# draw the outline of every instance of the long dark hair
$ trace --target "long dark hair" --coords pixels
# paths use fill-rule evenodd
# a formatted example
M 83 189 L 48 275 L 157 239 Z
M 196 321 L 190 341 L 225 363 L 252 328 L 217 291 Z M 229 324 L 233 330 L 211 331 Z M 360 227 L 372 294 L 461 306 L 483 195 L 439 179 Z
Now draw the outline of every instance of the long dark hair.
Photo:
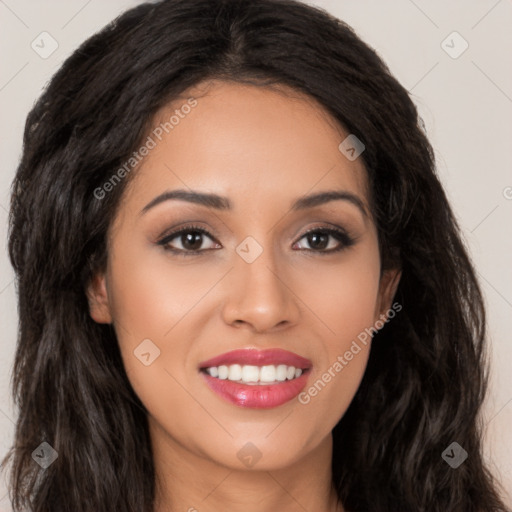
M 347 25 L 320 9 L 290 0 L 165 0 L 132 8 L 81 45 L 61 66 L 28 116 L 25 129 L 23 155 L 13 183 L 8 251 L 17 276 L 19 303 L 19 333 L 13 378 L 13 393 L 19 407 L 14 446 L 3 462 L 11 461 L 11 500 L 16 511 L 27 506 L 38 512 L 152 511 L 155 479 L 145 408 L 133 391 L 125 374 L 113 326 L 96 324 L 89 316 L 85 288 L 94 273 L 104 267 L 107 255 L 106 234 L 131 175 L 127 175 L 99 200 L 97 191 L 142 143 L 157 111 L 194 85 L 212 77 L 261 85 L 283 84 L 314 97 L 348 133 L 355 134 L 367 147 L 362 156 L 369 179 L 372 210 L 377 224 L 383 270 L 396 265 L 403 271 L 395 299 L 403 309 L 375 335 L 365 377 L 349 409 L 333 430 L 333 481 L 342 503 L 348 511 L 398 512 L 415 511 L 486 512 L 507 510 L 498 495 L 497 486 L 482 459 L 480 409 L 486 388 L 485 315 L 480 289 L 454 217 L 435 170 L 434 156 L 413 102 L 379 57 Z M 32 459 L 32 452 L 44 441 L 58 452 L 58 460 L 43 470 Z M 455 441 L 470 455 L 456 470 L 441 455 Z

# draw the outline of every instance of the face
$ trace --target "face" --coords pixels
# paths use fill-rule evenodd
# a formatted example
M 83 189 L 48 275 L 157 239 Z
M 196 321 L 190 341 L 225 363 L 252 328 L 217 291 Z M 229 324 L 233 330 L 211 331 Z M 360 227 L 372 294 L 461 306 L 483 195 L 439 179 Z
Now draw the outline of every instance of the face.
M 350 161 L 338 147 L 347 136 L 316 102 L 295 92 L 222 82 L 212 82 L 196 87 L 157 115 L 147 143 L 148 151 L 125 192 L 109 234 L 109 251 L 106 272 L 98 274 L 88 288 L 91 316 L 95 321 L 114 325 L 126 371 L 134 390 L 148 410 L 153 441 L 232 468 L 250 467 L 249 457 L 259 458 L 254 467 L 267 470 L 287 467 L 324 443 L 354 397 L 365 370 L 370 346 L 369 328 L 381 322 L 391 303 L 400 274 L 388 270 L 381 275 L 377 233 L 370 211 L 366 172 L 360 157 Z M 201 203 L 192 193 L 220 196 Z M 188 197 L 168 194 L 179 189 L 187 193 Z

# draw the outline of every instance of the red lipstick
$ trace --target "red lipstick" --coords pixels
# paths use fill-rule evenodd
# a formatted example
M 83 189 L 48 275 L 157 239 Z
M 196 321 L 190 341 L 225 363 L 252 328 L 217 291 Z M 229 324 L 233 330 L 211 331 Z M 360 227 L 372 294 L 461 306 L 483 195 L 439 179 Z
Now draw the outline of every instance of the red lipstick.
M 244 349 L 234 350 L 220 355 L 199 364 L 199 369 L 215 366 L 236 364 L 261 366 L 266 365 L 276 365 L 283 364 L 303 369 L 309 369 L 312 365 L 311 361 L 296 354 L 282 349 L 268 349 L 262 350 L 250 348 Z
M 202 376 L 209 388 L 224 399 L 237 406 L 260 409 L 265 409 L 277 407 L 295 398 L 305 387 L 312 364 L 310 360 L 288 351 L 280 349 L 269 349 L 265 350 L 251 349 L 243 349 L 227 352 L 199 364 Z M 266 384 L 254 383 L 250 384 L 213 377 L 206 372 L 205 368 L 234 365 L 235 363 L 241 366 L 248 365 L 261 367 L 268 365 L 284 365 L 302 370 L 302 374 L 298 377 L 287 380 Z

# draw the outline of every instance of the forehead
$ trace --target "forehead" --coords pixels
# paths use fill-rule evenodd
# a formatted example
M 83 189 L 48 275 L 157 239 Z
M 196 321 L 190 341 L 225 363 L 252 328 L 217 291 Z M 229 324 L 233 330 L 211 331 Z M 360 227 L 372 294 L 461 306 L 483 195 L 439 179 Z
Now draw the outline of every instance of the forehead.
M 358 195 L 367 204 L 367 175 L 361 159 L 349 161 L 338 147 L 348 134 L 313 98 L 283 86 L 277 89 L 231 82 L 212 81 L 196 86 L 158 112 L 148 133 L 151 148 L 135 171 L 126 199 L 138 205 L 167 189 L 180 188 L 198 189 L 229 196 L 235 210 L 247 205 L 249 196 L 251 208 L 259 204 L 289 203 L 298 197 L 317 190 L 342 189 Z

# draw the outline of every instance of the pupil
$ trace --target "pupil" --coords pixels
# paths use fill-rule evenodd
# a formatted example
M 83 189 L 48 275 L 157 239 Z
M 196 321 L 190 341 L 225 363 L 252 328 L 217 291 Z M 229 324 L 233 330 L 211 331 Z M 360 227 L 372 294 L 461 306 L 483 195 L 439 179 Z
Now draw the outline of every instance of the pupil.
M 308 241 L 312 247 L 317 248 L 323 249 L 327 247 L 328 234 L 311 234 Z M 318 244 L 311 240 L 315 240 L 318 241 L 318 239 L 323 239 L 324 243 L 320 242 L 320 248 Z
M 200 248 L 202 242 L 201 237 L 202 237 L 202 233 L 195 231 L 186 234 L 185 236 L 186 242 L 182 245 L 186 248 L 188 248 L 191 250 L 196 250 Z

